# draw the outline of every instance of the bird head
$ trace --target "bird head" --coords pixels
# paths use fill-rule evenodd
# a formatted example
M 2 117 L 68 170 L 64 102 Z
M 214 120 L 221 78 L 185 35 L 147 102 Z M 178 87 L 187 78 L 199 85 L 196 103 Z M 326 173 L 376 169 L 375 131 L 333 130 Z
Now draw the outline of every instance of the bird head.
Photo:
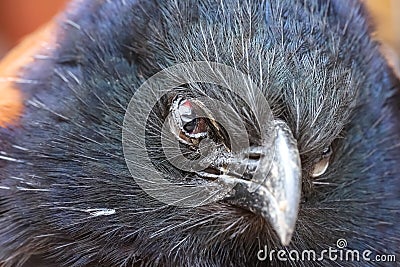
M 22 130 L 16 130 L 15 138 L 2 134 L 11 140 L 7 153 L 17 160 L 4 167 L 7 178 L 1 188 L 14 188 L 15 194 L 6 196 L 0 206 L 7 219 L 1 219 L 0 224 L 7 232 L 0 231 L 0 260 L 5 258 L 12 263 L 21 263 L 31 254 L 43 255 L 72 266 L 90 265 L 205 266 L 261 265 L 256 253 L 263 245 L 279 249 L 325 249 L 341 237 L 349 238 L 356 249 L 376 247 L 376 252 L 386 249 L 379 241 L 384 235 L 388 246 L 398 248 L 398 232 L 394 222 L 398 219 L 398 187 L 386 187 L 397 177 L 398 153 L 388 148 L 398 146 L 399 133 L 395 114 L 389 100 L 398 84 L 371 38 L 367 20 L 358 1 L 291 1 L 287 0 L 247 1 L 124 1 L 76 1 L 62 18 L 55 47 L 48 56 L 38 56 L 35 64 L 26 69 L 22 81 L 36 81 L 25 84 L 26 113 L 21 120 Z M 369 203 L 379 212 L 372 213 L 364 207 Z M 384 196 L 371 204 L 371 199 L 375 194 Z M 292 264 L 273 260 L 276 265 Z M 379 168 L 371 168 L 378 161 Z
M 310 35 L 305 39 L 303 33 L 296 32 L 296 27 L 304 27 L 302 17 L 289 17 L 285 19 L 285 24 L 297 26 L 292 29 L 283 27 L 281 18 L 284 7 L 277 3 L 260 3 L 241 6 L 236 2 L 210 8 L 210 3 L 198 3 L 190 9 L 185 5 L 159 5 L 161 21 L 147 24 L 148 36 L 143 43 L 138 43 L 129 49 L 134 52 L 139 46 L 149 52 L 148 57 L 137 56 L 143 61 L 142 73 L 150 79 L 137 90 L 129 105 L 125 119 L 124 146 L 128 166 L 133 176 L 140 184 L 149 182 L 146 192 L 171 204 L 187 206 L 210 206 L 224 203 L 238 209 L 253 213 L 264 219 L 264 223 L 276 231 L 281 244 L 288 245 L 295 228 L 301 197 L 305 198 L 312 190 L 313 181 L 327 171 L 331 158 L 335 140 L 340 138 L 356 102 L 359 83 L 354 80 L 354 60 L 345 57 L 339 46 L 340 40 L 331 40 L 338 28 L 328 29 L 315 35 Z M 161 177 L 179 184 L 184 188 L 200 186 L 198 190 L 177 193 L 163 183 Z M 318 28 L 324 25 L 323 13 L 326 6 L 318 6 L 321 19 L 313 18 L 314 27 Z M 149 156 L 151 160 L 144 164 L 138 154 Z M 316 7 L 304 5 L 305 13 Z M 143 140 L 139 140 L 140 133 L 147 135 Z M 161 172 L 155 175 L 153 165 Z M 285 7 L 286 12 L 295 12 L 291 8 Z M 177 14 L 177 9 L 186 11 Z M 142 177 L 147 177 L 148 181 L 144 182 Z M 282 38 L 291 40 L 286 42 Z

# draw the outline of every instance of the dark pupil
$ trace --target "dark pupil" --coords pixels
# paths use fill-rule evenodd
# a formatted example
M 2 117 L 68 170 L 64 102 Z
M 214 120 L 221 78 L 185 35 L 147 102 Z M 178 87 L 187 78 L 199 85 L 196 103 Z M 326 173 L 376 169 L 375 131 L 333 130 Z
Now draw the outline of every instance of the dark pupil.
M 322 153 L 322 156 L 329 156 L 331 153 L 331 147 L 330 146 L 326 148 L 325 148 Z
M 194 119 L 184 125 L 183 128 L 186 132 L 190 134 L 191 133 L 195 130 L 196 126 L 197 126 L 198 120 L 197 118 Z

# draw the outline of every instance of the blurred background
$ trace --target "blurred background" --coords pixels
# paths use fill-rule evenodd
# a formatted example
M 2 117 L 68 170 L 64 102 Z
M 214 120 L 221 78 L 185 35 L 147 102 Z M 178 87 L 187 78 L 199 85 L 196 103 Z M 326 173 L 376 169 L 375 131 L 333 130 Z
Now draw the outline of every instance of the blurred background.
M 41 25 L 50 20 L 53 16 L 64 8 L 68 0 L 0 0 L 0 58 L 9 50 L 19 42 L 23 37 L 36 29 Z
M 57 13 L 64 8 L 68 0 L 0 0 L 0 58 L 23 38 L 23 36 L 33 31 L 38 27 L 53 17 Z M 377 30 L 376 37 L 385 44 L 384 51 L 387 56 L 392 60 L 393 64 L 399 64 L 400 46 L 400 0 L 365 0 L 368 7 L 377 26 Z M 400 69 L 400 65 L 396 66 Z

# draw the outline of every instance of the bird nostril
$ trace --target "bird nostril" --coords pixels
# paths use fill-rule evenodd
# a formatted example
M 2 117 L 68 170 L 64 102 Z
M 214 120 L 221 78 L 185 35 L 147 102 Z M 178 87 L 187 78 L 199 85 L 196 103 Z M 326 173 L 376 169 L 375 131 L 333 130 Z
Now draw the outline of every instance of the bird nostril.
M 262 154 L 258 153 L 250 153 L 247 155 L 248 159 L 253 160 L 258 160 L 262 158 Z
M 216 175 L 221 175 L 222 173 L 223 172 L 218 169 L 210 167 L 207 167 L 204 171 L 211 174 Z
M 197 175 L 203 178 L 213 181 L 217 180 L 223 173 L 223 171 L 217 168 L 213 167 L 208 167 L 203 170 L 199 172 L 196 172 Z
M 265 153 L 265 152 L 264 148 L 257 146 L 253 146 L 248 149 L 250 150 L 245 151 L 244 156 L 246 158 L 250 160 L 259 160 L 264 157 Z

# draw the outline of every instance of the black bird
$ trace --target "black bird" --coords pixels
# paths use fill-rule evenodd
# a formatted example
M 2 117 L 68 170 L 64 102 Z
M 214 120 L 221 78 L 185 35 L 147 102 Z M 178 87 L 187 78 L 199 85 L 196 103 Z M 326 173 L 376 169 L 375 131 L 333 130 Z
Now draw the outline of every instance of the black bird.
M 95 1 L 74 1 L 51 28 L 46 44 L 33 51 L 33 61 L 2 77 L 2 103 L 14 103 L 0 117 L 0 266 L 179 266 L 383 266 L 376 256 L 386 257 L 389 266 L 398 264 L 400 254 L 400 143 L 399 82 L 379 51 L 379 44 L 371 38 L 372 29 L 363 6 L 356 0 L 269 0 L 171 1 L 135 0 Z M 302 258 L 310 249 L 316 252 L 316 258 Z M 18 61 L 9 61 L 5 69 L 12 70 Z M 359 252 L 359 261 L 346 255 Z

